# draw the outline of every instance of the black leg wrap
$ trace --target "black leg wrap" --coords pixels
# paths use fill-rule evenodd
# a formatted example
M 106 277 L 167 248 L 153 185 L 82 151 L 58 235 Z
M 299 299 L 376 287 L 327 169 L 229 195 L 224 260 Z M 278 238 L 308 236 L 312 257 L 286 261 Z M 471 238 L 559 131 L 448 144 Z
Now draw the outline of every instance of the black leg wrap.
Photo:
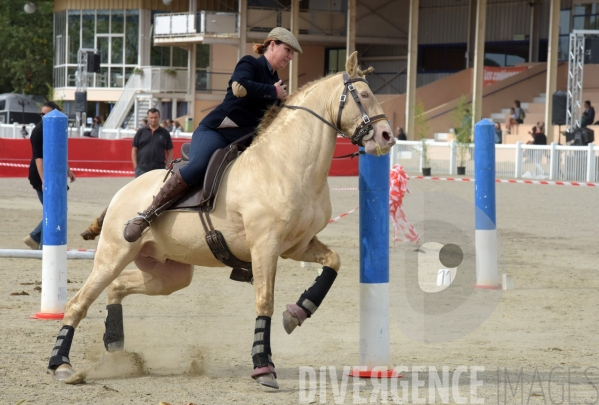
M 303 309 L 309 318 L 318 308 L 327 294 L 337 276 L 337 272 L 330 267 L 324 266 L 321 274 L 317 277 L 315 281 L 301 296 L 297 303 L 297 305 Z
M 254 366 L 254 368 L 266 367 L 270 365 L 274 367 L 271 357 L 270 337 L 271 323 L 271 317 L 260 316 L 256 318 L 254 341 L 251 354 Z
M 108 352 L 123 350 L 124 346 L 124 334 L 123 319 L 122 304 L 110 304 L 106 306 L 107 312 L 107 317 L 105 323 L 106 330 L 103 337 L 105 347 Z
M 48 368 L 54 370 L 58 367 L 63 364 L 71 364 L 69 358 L 69 354 L 74 334 L 74 328 L 71 326 L 63 326 L 60 331 L 57 338 L 56 343 L 51 355 Z

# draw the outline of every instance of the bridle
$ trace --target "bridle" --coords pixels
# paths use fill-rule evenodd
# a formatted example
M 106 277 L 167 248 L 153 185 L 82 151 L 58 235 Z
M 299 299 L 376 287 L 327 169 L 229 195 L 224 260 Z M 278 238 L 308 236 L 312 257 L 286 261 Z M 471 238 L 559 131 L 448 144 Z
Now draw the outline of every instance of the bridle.
M 375 122 L 388 119 L 385 114 L 381 114 L 371 117 L 366 112 L 360 100 L 355 87 L 353 83 L 360 81 L 367 83 L 366 79 L 360 78 L 350 78 L 346 71 L 343 74 L 344 87 L 343 92 L 340 98 L 340 103 L 338 112 L 336 125 L 332 124 L 324 118 L 308 108 L 301 106 L 293 106 L 283 105 L 282 108 L 297 109 L 307 111 L 335 130 L 340 135 L 350 140 L 352 144 L 361 146 L 362 140 L 373 128 L 372 124 Z M 347 99 L 347 94 L 348 90 L 360 110 L 362 117 L 362 121 L 356 128 L 351 136 L 348 135 L 340 129 L 343 110 Z

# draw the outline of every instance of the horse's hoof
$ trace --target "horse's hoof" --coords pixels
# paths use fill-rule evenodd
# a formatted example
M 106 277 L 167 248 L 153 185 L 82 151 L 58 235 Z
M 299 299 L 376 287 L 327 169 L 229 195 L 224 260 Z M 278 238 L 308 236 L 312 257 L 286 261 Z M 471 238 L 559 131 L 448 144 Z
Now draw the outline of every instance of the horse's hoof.
M 269 374 L 264 374 L 257 377 L 256 376 L 256 381 L 260 384 L 267 387 L 275 389 L 279 389 L 279 386 L 273 373 L 267 373 Z
M 291 334 L 295 328 L 299 325 L 299 319 L 294 316 L 288 311 L 287 310 L 283 312 L 283 324 L 285 331 L 289 334 Z
M 58 367 L 58 368 L 54 370 L 50 370 L 50 371 L 54 376 L 55 380 L 63 382 L 67 380 L 73 375 L 75 374 L 75 372 L 72 367 L 68 364 L 63 364 Z

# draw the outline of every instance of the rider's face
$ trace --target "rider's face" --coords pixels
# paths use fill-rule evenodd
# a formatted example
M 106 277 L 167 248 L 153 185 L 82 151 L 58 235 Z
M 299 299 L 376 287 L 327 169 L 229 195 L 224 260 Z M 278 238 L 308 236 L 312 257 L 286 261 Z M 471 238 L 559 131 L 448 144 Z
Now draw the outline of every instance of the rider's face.
M 269 52 L 270 54 L 268 59 L 271 65 L 274 70 L 278 70 L 284 68 L 293 58 L 294 51 L 290 46 L 284 43 L 277 45 L 274 41 L 269 44 Z

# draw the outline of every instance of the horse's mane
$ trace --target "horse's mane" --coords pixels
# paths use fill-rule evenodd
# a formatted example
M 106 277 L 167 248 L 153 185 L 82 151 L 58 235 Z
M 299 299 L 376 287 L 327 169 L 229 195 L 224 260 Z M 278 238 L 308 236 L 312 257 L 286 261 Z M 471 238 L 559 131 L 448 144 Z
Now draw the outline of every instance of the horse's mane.
M 261 136 L 272 123 L 275 119 L 282 108 L 275 104 L 266 112 L 257 128 L 257 134 L 254 143 Z M 287 98 L 286 103 L 292 105 L 294 100 L 298 98 L 302 93 L 317 85 L 319 83 L 333 76 L 338 75 L 342 73 L 332 73 L 325 76 L 315 80 L 307 83 L 300 88 L 290 96 Z
M 256 135 L 254 139 L 253 144 L 257 141 L 266 130 L 272 123 L 278 115 L 282 107 L 280 107 L 275 104 L 266 112 L 256 130 Z M 300 88 L 290 96 L 287 98 L 286 103 L 294 106 L 293 102 L 297 98 L 304 92 L 315 86 L 321 82 L 326 80 L 333 76 L 341 75 L 344 72 L 339 72 L 335 73 L 331 73 L 320 78 L 307 83 Z M 370 67 L 362 71 L 358 66 L 357 72 L 360 77 L 364 76 L 369 73 L 373 72 L 374 68 Z

